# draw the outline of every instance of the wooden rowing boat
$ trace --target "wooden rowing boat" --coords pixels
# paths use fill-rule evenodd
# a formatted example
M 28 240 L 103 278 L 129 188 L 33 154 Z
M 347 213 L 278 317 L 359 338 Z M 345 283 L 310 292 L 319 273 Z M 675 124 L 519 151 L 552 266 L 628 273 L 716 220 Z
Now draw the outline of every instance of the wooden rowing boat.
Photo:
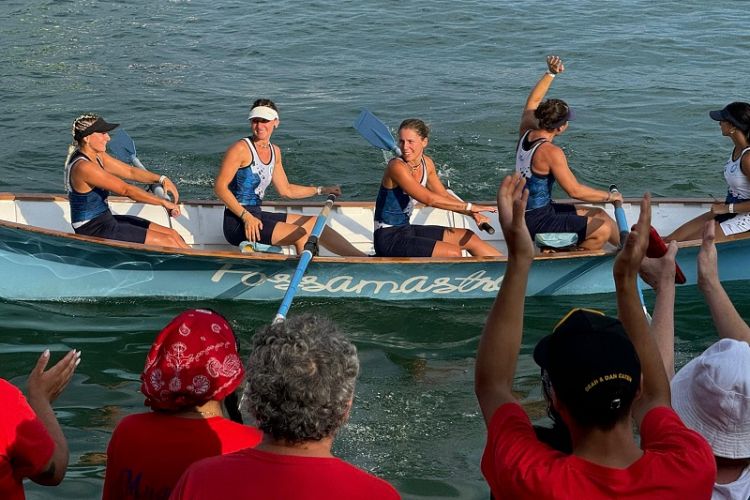
M 88 300 L 101 298 L 160 297 L 195 299 L 281 300 L 296 266 L 297 257 L 289 254 L 245 254 L 225 243 L 221 229 L 223 205 L 214 201 L 183 202 L 182 215 L 171 223 L 193 248 L 182 250 L 133 244 L 75 235 L 70 228 L 68 202 L 64 196 L 54 195 L 0 193 L 0 298 L 30 300 Z M 507 259 L 490 257 L 436 258 L 389 258 L 373 257 L 347 258 L 332 256 L 321 249 L 321 256 L 312 260 L 299 288 L 297 296 L 346 298 L 363 297 L 386 300 L 494 298 L 503 277 Z M 571 295 L 613 292 L 611 271 L 614 249 L 599 251 L 576 251 L 537 256 L 529 279 L 528 295 Z M 330 225 L 361 250 L 372 253 L 373 203 L 339 202 L 332 211 Z M 668 234 L 681 223 L 711 208 L 709 199 L 653 199 L 653 225 L 663 234 Z M 719 244 L 720 276 L 723 281 L 750 279 L 750 266 L 743 265 L 750 252 L 750 235 L 744 234 Z M 441 210 L 418 206 L 413 217 L 414 223 L 476 228 L 472 220 Z M 167 215 L 161 207 L 140 204 L 112 196 L 109 203 L 114 213 L 137 215 L 167 226 Z M 695 260 L 700 241 L 684 242 L 677 257 L 690 285 L 696 282 Z M 269 203 L 266 209 L 291 213 L 317 215 L 321 204 L 299 202 Z M 496 218 L 492 223 L 499 230 L 493 235 L 478 233 L 502 251 L 506 249 Z M 638 213 L 637 200 L 627 200 L 624 204 L 628 220 L 636 221 Z

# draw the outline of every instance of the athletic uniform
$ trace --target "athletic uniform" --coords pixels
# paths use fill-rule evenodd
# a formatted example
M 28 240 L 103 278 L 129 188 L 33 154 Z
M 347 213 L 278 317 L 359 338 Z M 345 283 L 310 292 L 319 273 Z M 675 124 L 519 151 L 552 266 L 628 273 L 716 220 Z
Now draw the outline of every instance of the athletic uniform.
M 377 256 L 402 257 L 428 257 L 432 255 L 436 242 L 442 240 L 445 227 L 440 226 L 424 225 L 410 225 L 410 218 L 416 201 L 399 186 L 389 189 L 381 185 L 377 196 L 374 217 L 374 248 Z M 423 172 L 420 183 L 424 188 L 427 184 L 427 170 L 426 161 L 422 157 L 422 168 Z
M 750 147 L 742 150 L 737 160 L 733 160 L 731 154 L 724 167 L 724 176 L 728 185 L 728 191 L 725 203 L 738 203 L 750 200 L 750 179 L 742 172 L 741 165 L 743 156 L 750 151 Z M 731 235 L 750 231 L 750 213 L 741 213 L 739 214 L 723 214 L 715 216 L 715 220 L 719 223 L 725 235 Z
M 109 192 L 101 188 L 95 187 L 90 191 L 82 193 L 75 190 L 70 181 L 72 170 L 81 160 L 91 161 L 86 155 L 79 151 L 75 151 L 66 166 L 65 177 L 65 183 L 70 205 L 72 226 L 76 234 L 105 238 L 114 240 L 138 243 L 144 243 L 150 221 L 135 216 L 117 215 L 112 214 L 107 203 Z M 103 165 L 100 159 L 96 157 L 97 164 L 103 169 Z
M 286 222 L 286 214 L 266 212 L 261 210 L 262 201 L 266 190 L 272 180 L 272 175 L 275 164 L 275 148 L 270 142 L 271 156 L 268 163 L 263 163 L 250 137 L 242 138 L 247 145 L 252 155 L 251 163 L 239 168 L 228 187 L 239 203 L 252 215 L 261 220 L 263 226 L 260 232 L 260 242 L 266 244 L 272 244 L 271 237 L 277 222 Z M 242 219 L 226 208 L 224 212 L 223 229 L 226 240 L 233 245 L 238 245 L 247 239 L 245 233 L 245 226 Z
M 529 130 L 520 139 L 517 147 L 516 160 L 516 169 L 526 180 L 526 187 L 529 191 L 529 195 L 525 215 L 526 224 L 533 239 L 537 233 L 577 233 L 579 244 L 586 239 L 587 218 L 577 215 L 574 205 L 568 204 L 558 204 L 552 202 L 551 192 L 556 178 L 551 173 L 544 175 L 540 175 L 532 171 L 533 157 L 537 150 L 547 139 L 541 138 L 532 142 L 528 140 Z

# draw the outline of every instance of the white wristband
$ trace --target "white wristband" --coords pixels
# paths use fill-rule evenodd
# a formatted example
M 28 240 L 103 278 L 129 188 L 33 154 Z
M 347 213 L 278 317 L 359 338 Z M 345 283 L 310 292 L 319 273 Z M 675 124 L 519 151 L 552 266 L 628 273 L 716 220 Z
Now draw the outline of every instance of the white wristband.
M 163 185 L 165 180 L 167 179 L 167 176 L 165 175 L 161 175 L 159 178 L 158 183 Z
M 735 214 L 736 212 L 735 213 L 734 203 L 730 203 L 728 207 L 728 210 L 730 214 Z
M 548 71 L 545 73 L 551 77 L 551 78 L 555 78 L 556 74 L 551 72 L 552 71 Z
M 322 194 L 323 188 L 322 186 L 318 186 L 317 185 L 316 190 L 317 195 L 321 195 Z
M 471 202 L 467 202 L 466 206 L 466 210 L 468 211 L 472 211 L 471 210 L 473 206 Z

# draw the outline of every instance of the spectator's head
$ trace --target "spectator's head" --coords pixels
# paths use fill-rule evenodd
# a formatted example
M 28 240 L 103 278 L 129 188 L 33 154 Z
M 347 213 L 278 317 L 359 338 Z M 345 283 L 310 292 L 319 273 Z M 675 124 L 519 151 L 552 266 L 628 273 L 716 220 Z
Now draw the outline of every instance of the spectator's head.
M 235 336 L 226 319 L 217 313 L 209 310 L 193 309 L 179 314 L 159 333 L 148 354 L 142 376 L 141 390 L 146 397 L 145 404 L 155 410 L 180 411 L 203 405 L 212 400 L 221 401 L 238 387 L 243 378 L 244 370 L 238 355 Z
M 247 368 L 252 375 L 248 380 L 245 395 L 246 408 L 255 419 L 259 428 L 273 439 L 284 444 L 291 445 L 333 437 L 346 420 L 353 400 L 356 379 L 359 369 L 359 362 L 356 348 L 337 328 L 331 321 L 313 315 L 303 314 L 274 325 L 266 326 L 256 333 Z
M 562 415 L 567 414 L 578 427 L 610 430 L 619 422 L 630 417 L 632 403 L 639 389 L 641 380 L 640 362 L 634 347 L 626 335 L 620 321 L 596 311 L 584 309 L 574 309 L 557 324 L 552 334 L 542 339 L 534 350 L 534 359 L 548 375 L 553 394 L 553 399 Z
M 702 354 L 685 365 L 674 377 L 672 383 L 672 395 L 673 407 L 687 426 L 703 435 L 710 444 L 715 456 L 730 459 L 750 459 L 750 347 L 748 343 L 731 339 L 722 339 L 711 346 Z

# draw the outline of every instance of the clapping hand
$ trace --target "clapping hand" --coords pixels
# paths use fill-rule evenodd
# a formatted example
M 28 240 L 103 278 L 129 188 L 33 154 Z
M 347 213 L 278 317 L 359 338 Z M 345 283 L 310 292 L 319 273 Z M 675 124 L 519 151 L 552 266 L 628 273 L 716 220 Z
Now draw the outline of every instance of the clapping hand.
M 77 366 L 80 362 L 81 351 L 72 350 L 53 366 L 49 370 L 45 370 L 50 359 L 50 350 L 45 350 L 40 357 L 30 374 L 27 381 L 27 390 L 29 395 L 29 399 L 35 399 L 52 403 L 60 394 L 69 383 Z
M 675 262 L 678 249 L 677 242 L 673 240 L 668 245 L 667 251 L 661 258 L 653 258 L 645 257 L 642 262 L 639 273 L 642 279 L 650 286 L 657 291 L 666 286 L 674 286 L 675 281 L 676 267 Z
M 525 220 L 525 212 L 528 196 L 528 190 L 524 189 L 526 181 L 520 174 L 516 173 L 511 176 L 505 177 L 498 191 L 497 198 L 500 223 L 508 250 L 509 258 L 516 258 L 525 259 L 530 262 L 533 258 L 534 248 Z
M 617 255 L 614 264 L 613 272 L 616 278 L 625 278 L 623 279 L 635 278 L 640 268 L 648 247 L 651 217 L 650 194 L 646 193 L 642 199 L 640 205 L 640 213 L 638 221 L 628 236 L 621 251 Z

